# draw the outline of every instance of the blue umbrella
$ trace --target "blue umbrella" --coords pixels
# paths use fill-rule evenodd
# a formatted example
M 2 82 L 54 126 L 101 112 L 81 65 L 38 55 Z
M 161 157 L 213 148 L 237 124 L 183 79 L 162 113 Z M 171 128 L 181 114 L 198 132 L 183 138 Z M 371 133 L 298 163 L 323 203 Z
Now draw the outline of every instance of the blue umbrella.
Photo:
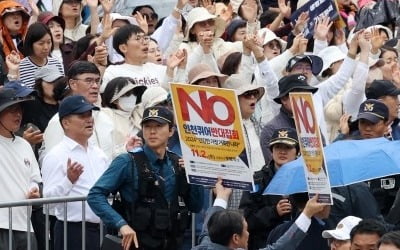
M 400 174 L 400 141 L 390 141 L 384 138 L 375 138 L 377 139 L 354 140 L 347 140 L 335 142 L 324 148 L 325 155 L 330 181 L 332 187 L 342 186 L 396 174 Z M 300 192 L 307 192 L 307 187 L 303 165 L 303 158 L 301 157 L 296 160 L 282 166 L 277 172 L 265 190 L 263 194 L 287 195 Z

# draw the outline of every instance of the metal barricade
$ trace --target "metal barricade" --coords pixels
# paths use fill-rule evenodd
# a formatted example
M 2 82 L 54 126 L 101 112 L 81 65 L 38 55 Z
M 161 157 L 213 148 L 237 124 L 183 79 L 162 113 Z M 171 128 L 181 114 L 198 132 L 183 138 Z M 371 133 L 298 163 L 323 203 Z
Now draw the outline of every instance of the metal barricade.
M 84 196 L 79 196 L 75 197 L 68 197 L 46 198 L 30 199 L 18 201 L 10 202 L 0 202 L 0 208 L 8 208 L 9 214 L 9 250 L 11 250 L 13 246 L 12 213 L 13 207 L 27 206 L 27 244 L 28 250 L 31 250 L 31 224 L 30 215 L 32 210 L 32 206 L 37 205 L 44 205 L 45 215 L 45 238 L 46 250 L 50 250 L 49 241 L 49 204 L 63 203 L 65 212 L 64 215 L 64 249 L 67 249 L 67 203 L 72 202 L 82 202 L 82 249 L 85 250 L 86 233 L 85 222 L 85 214 L 86 210 L 85 203 L 88 197 Z M 103 238 L 103 228 L 100 224 L 100 246 Z
M 28 250 L 31 250 L 31 224 L 30 215 L 32 210 L 32 206 L 37 205 L 44 205 L 45 223 L 45 249 L 48 250 L 50 249 L 49 240 L 50 227 L 49 214 L 49 204 L 63 203 L 65 213 L 64 214 L 64 236 L 64 249 L 67 249 L 67 213 L 68 215 L 67 207 L 67 203 L 72 202 L 82 202 L 82 250 L 85 250 L 86 234 L 85 220 L 86 208 L 85 203 L 88 197 L 84 196 L 78 196 L 76 197 L 68 197 L 46 198 L 30 199 L 18 201 L 8 202 L 0 202 L 0 208 L 8 208 L 9 214 L 9 250 L 12 250 L 13 245 L 12 216 L 12 211 L 13 207 L 17 207 L 26 206 L 27 210 L 27 244 Z M 195 218 L 196 214 L 192 213 L 192 221 L 191 225 L 192 237 L 192 247 L 195 246 L 195 235 L 196 231 L 195 226 Z M 104 235 L 103 230 L 102 222 L 100 222 L 100 246 L 102 243 Z

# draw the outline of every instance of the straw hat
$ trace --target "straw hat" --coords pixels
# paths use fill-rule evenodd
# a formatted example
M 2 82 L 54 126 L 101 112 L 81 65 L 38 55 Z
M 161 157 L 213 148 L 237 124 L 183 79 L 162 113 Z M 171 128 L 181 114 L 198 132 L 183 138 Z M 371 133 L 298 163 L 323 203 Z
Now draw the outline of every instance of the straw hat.
M 264 87 L 261 87 L 255 84 L 251 84 L 249 80 L 244 79 L 241 75 L 237 74 L 232 74 L 232 75 L 228 77 L 228 78 L 222 86 L 224 88 L 236 90 L 235 91 L 238 96 L 248 91 L 254 90 L 258 90 L 260 91 L 260 95 L 257 100 L 258 101 L 261 99 L 265 92 L 265 91 Z
M 189 84 L 193 84 L 199 80 L 207 78 L 213 76 L 217 77 L 221 85 L 225 82 L 228 77 L 227 75 L 222 74 L 214 72 L 212 70 L 210 66 L 206 64 L 198 64 L 191 69 L 188 74 L 188 82 Z
M 188 40 L 190 31 L 196 23 L 204 21 L 211 19 L 215 20 L 215 37 L 219 38 L 223 33 L 224 33 L 226 24 L 224 20 L 216 16 L 209 13 L 206 8 L 202 7 L 196 7 L 191 10 L 188 15 L 187 20 L 187 27 L 185 33 L 185 40 Z

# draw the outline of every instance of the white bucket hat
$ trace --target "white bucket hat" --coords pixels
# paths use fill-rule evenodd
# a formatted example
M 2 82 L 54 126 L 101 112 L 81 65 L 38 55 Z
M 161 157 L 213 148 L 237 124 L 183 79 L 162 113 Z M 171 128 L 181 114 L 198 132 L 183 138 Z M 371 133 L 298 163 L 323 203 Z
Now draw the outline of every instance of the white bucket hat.
M 236 91 L 237 96 L 241 95 L 247 91 L 256 90 L 256 89 L 260 91 L 260 95 L 257 100 L 258 101 L 261 99 L 265 92 L 265 88 L 257 85 L 256 84 L 252 84 L 247 80 L 242 77 L 238 74 L 232 74 L 222 85 L 223 88 L 232 89 Z
M 125 20 L 129 22 L 130 24 L 139 25 L 134 17 L 128 16 L 124 16 L 118 13 L 111 13 L 110 15 L 112 22 L 116 20 Z
M 164 88 L 157 86 L 155 87 L 147 88 L 144 92 L 142 96 L 142 105 L 144 109 L 158 104 L 168 99 L 168 93 Z
M 286 49 L 287 43 L 287 42 L 276 36 L 276 35 L 274 32 L 267 28 L 263 28 L 258 31 L 258 36 L 262 37 L 265 33 L 265 36 L 262 45 L 263 46 L 270 42 L 274 40 L 277 40 L 280 44 L 281 48 L 281 52 L 282 52 Z
M 320 75 L 334 63 L 338 61 L 343 60 L 347 57 L 346 56 L 337 46 L 329 46 L 320 51 L 318 55 L 321 59 L 322 58 L 323 64 L 322 71 L 321 69 Z
M 187 21 L 187 25 L 185 33 L 185 41 L 189 40 L 189 35 L 190 31 L 196 23 L 204 21 L 211 19 L 215 20 L 215 37 L 219 38 L 223 33 L 224 33 L 226 24 L 224 20 L 216 16 L 209 13 L 206 8 L 202 7 L 196 7 L 191 10 L 188 14 Z
M 350 240 L 350 233 L 353 228 L 354 227 L 359 224 L 359 222 L 363 219 L 353 216 L 348 216 L 344 218 L 337 224 L 336 229 L 332 230 L 324 230 L 322 233 L 322 237 L 325 238 L 333 238 L 339 240 Z
M 388 27 L 381 25 L 375 25 L 371 26 L 367 28 L 366 27 L 366 31 L 371 31 L 372 28 L 376 28 L 385 30 L 386 31 L 388 35 L 388 40 L 393 39 L 393 33 Z M 347 42 L 350 44 L 351 41 L 354 36 L 355 31 L 354 33 L 355 28 L 353 28 L 350 32 L 347 39 Z

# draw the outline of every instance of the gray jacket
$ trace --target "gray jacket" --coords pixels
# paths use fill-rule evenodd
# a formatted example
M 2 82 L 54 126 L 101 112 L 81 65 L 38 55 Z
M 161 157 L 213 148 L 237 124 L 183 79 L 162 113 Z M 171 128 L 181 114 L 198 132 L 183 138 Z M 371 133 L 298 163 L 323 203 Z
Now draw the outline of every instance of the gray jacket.
M 295 250 L 298 245 L 299 245 L 306 235 L 306 233 L 301 230 L 294 222 L 291 227 L 287 231 L 277 242 L 271 245 L 265 246 L 267 247 L 259 250 Z M 203 231 L 199 238 L 200 244 L 191 249 L 194 250 L 232 250 L 226 246 L 225 246 L 211 242 L 210 237 L 209 239 L 207 225 L 210 218 L 214 213 L 218 211 L 223 210 L 223 208 L 218 206 L 214 206 L 209 208 L 207 212 L 207 216 L 204 222 Z

